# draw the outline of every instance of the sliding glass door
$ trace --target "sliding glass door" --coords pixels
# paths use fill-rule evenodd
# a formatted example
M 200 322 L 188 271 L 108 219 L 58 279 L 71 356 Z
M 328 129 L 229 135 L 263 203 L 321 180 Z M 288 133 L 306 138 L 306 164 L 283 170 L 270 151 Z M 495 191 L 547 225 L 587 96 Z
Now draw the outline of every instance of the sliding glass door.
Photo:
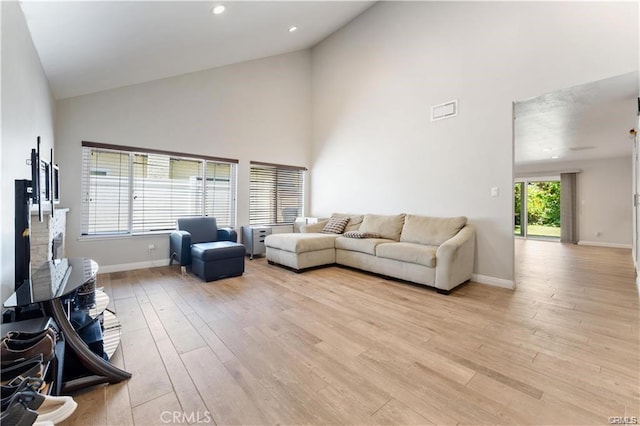
M 523 199 L 525 192 L 524 186 L 525 182 L 514 182 L 514 233 L 516 236 L 525 237 L 525 230 L 526 226 L 523 225 L 526 223 L 526 209 L 523 208 Z
M 514 183 L 514 235 L 522 237 L 530 237 L 556 239 L 560 239 L 560 180 L 523 180 Z

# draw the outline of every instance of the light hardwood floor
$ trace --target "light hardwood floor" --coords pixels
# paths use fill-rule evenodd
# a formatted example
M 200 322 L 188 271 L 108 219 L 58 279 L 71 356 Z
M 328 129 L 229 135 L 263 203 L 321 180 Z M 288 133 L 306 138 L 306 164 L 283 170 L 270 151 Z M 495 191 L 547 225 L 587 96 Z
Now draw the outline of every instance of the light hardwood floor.
M 123 325 L 122 343 L 112 361 L 134 374 L 127 383 L 96 387 L 73 396 L 80 406 L 65 425 L 158 425 L 174 423 L 245 424 L 465 424 L 608 424 L 611 416 L 639 416 L 639 302 L 630 250 L 590 247 L 521 240 L 516 241 L 518 287 L 516 292 L 470 282 L 446 297 L 428 289 L 332 266 L 299 274 L 267 264 L 264 259 L 247 260 L 245 275 L 206 284 L 192 276 L 181 276 L 177 266 L 99 275 L 99 284 L 105 288 Z

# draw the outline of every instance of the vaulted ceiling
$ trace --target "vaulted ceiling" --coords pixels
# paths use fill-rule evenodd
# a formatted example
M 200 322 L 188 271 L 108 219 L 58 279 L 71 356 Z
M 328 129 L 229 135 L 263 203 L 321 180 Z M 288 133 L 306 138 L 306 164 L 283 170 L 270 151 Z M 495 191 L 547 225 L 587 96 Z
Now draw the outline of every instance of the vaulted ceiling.
M 36 48 L 55 97 L 59 99 L 130 85 L 312 47 L 373 5 L 374 1 L 229 1 L 22 1 L 21 5 Z M 632 154 L 627 132 L 637 124 L 638 73 L 635 72 L 515 102 L 515 164 L 614 157 Z M 220 3 L 227 7 L 223 13 L 216 15 L 211 10 Z
M 294 51 L 313 46 L 371 6 L 373 1 L 88 1 L 23 1 L 21 5 L 33 40 L 54 95 L 58 99 L 80 95 Z M 218 15 L 212 13 L 213 6 L 224 4 L 227 10 Z M 297 26 L 297 31 L 289 32 L 291 26 Z

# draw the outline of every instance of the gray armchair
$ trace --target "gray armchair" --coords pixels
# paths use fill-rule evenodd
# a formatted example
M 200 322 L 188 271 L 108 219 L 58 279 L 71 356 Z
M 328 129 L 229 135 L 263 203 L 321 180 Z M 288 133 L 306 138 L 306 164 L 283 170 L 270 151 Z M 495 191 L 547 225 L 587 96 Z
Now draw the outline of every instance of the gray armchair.
M 176 260 L 183 268 L 192 263 L 191 254 L 192 245 L 208 242 L 225 241 L 237 242 L 237 232 L 230 228 L 218 228 L 215 217 L 195 217 L 193 218 L 182 218 L 177 220 L 177 230 L 172 232 L 170 236 L 170 261 Z

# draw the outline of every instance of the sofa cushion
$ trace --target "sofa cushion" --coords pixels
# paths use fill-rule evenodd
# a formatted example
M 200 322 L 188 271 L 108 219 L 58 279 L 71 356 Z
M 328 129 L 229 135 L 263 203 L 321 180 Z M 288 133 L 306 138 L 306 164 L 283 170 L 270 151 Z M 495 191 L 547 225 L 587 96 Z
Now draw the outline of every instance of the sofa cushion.
M 437 246 L 429 246 L 411 243 L 397 242 L 393 243 L 384 243 L 376 246 L 376 255 L 381 258 L 386 258 L 425 266 L 433 268 L 436 266 L 436 256 Z
M 343 237 L 338 237 L 335 241 L 335 248 L 345 250 L 360 252 L 372 255 L 375 255 L 375 249 L 378 244 L 387 243 L 392 242 L 387 239 L 358 239 Z
M 302 225 L 300 228 L 300 233 L 321 233 L 321 232 L 326 224 L 328 223 L 329 219 L 322 219 L 315 223 L 308 224 L 306 225 Z
M 331 217 L 322 229 L 321 233 L 336 234 L 342 234 L 349 221 L 349 217 Z
M 364 217 L 363 215 L 351 214 L 337 213 L 333 213 L 331 217 L 348 217 L 349 221 L 347 225 L 344 230 L 344 232 L 358 230 L 362 222 Z
M 270 235 L 265 238 L 265 246 L 291 252 L 300 253 L 334 248 L 334 241 L 340 235 L 336 234 L 308 233 L 283 233 L 281 234 L 274 234 Z
M 454 236 L 466 225 L 467 219 L 465 216 L 445 218 L 414 215 L 408 214 L 405 219 L 400 241 L 404 242 L 438 246 Z
M 380 215 L 366 214 L 361 225 L 360 226 L 359 231 L 366 232 L 371 232 L 381 234 L 382 238 L 399 241 L 405 218 L 405 214 L 393 215 Z

